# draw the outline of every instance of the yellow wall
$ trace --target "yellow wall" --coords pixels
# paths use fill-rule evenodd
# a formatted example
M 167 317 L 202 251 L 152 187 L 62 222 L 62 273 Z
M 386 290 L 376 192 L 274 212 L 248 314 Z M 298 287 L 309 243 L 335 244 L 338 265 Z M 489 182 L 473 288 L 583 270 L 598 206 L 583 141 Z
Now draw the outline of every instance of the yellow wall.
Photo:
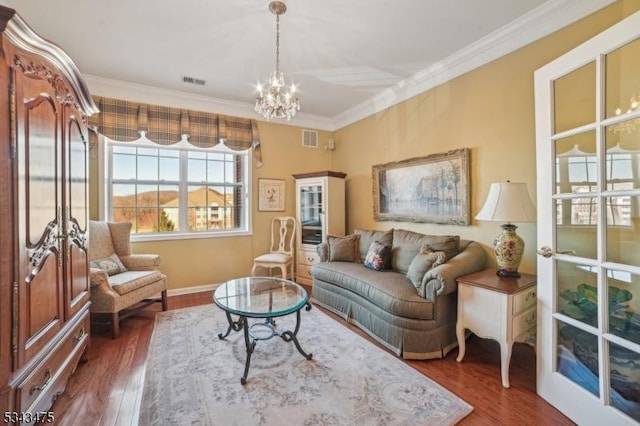
M 356 228 L 403 228 L 431 234 L 456 234 L 464 238 L 478 241 L 485 245 L 495 267 L 495 258 L 492 254 L 493 239 L 501 232 L 499 223 L 477 221 L 473 219 L 482 206 L 491 183 L 501 181 L 526 182 L 532 199 L 536 199 L 536 156 L 534 117 L 534 71 L 639 9 L 640 2 L 636 0 L 624 0 L 616 3 L 570 26 L 501 58 L 401 103 L 335 132 L 336 148 L 333 161 L 333 168 L 347 173 L 347 225 L 349 232 Z M 371 165 L 445 152 L 464 147 L 471 148 L 470 174 L 471 188 L 471 226 L 460 226 L 373 221 Z M 518 232 L 526 244 L 524 257 L 520 267 L 523 272 L 536 273 L 536 226 L 532 223 L 519 224 Z
M 248 275 L 251 270 L 253 258 L 269 250 L 269 229 L 272 217 L 280 215 L 295 215 L 295 182 L 291 174 L 330 169 L 331 153 L 322 148 L 330 137 L 330 133 L 320 131 L 318 135 L 318 149 L 302 147 L 302 131 L 300 127 L 259 121 L 258 126 L 262 146 L 263 164 L 261 168 L 252 167 L 252 184 L 254 189 L 258 187 L 258 178 L 281 179 L 286 180 L 286 212 L 258 212 L 257 191 L 253 191 L 252 236 L 179 240 L 155 241 L 133 243 L 132 248 L 135 253 L 156 253 L 162 256 L 161 269 L 167 276 L 169 289 L 176 289 L 217 283 L 233 278 Z M 91 176 L 90 185 L 91 201 L 90 218 L 98 219 L 98 159 L 94 150 L 90 162 Z
M 286 179 L 286 213 L 257 212 L 257 192 L 253 197 L 253 236 L 136 243 L 132 246 L 135 252 L 159 253 L 162 257 L 162 271 L 168 275 L 170 290 L 220 282 L 227 279 L 249 274 L 254 257 L 268 250 L 268 227 L 273 216 L 282 214 L 295 215 L 295 185 L 291 174 L 330 169 L 347 173 L 347 228 L 350 233 L 355 228 L 382 229 L 401 228 L 434 234 L 456 234 L 482 243 L 490 253 L 493 240 L 500 232 L 499 223 L 479 222 L 473 219 L 483 204 L 491 183 L 508 180 L 526 182 L 534 203 L 536 196 L 536 179 L 533 74 L 535 70 L 636 11 L 640 9 L 640 0 L 621 0 L 573 25 L 455 79 L 333 133 L 319 132 L 319 149 L 304 148 L 301 144 L 301 127 L 259 121 L 264 163 L 262 168 L 253 168 L 253 187 L 257 188 L 258 178 Z M 471 148 L 471 226 L 461 226 L 373 221 L 371 165 L 439 153 L 464 147 Z M 525 254 L 520 271 L 536 273 L 536 224 L 519 224 L 518 232 L 526 242 Z M 97 218 L 97 159 L 91 158 L 91 218 Z M 332 152 L 321 149 L 329 138 L 336 139 L 336 150 Z

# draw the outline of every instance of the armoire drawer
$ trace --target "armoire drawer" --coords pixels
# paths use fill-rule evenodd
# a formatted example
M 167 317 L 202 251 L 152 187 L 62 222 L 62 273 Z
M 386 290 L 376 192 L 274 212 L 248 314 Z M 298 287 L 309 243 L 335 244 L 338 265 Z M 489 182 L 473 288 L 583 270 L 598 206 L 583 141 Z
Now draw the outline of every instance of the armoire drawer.
M 49 410 L 56 396 L 64 391 L 69 377 L 74 371 L 83 352 L 88 344 L 90 325 L 88 312 L 86 310 L 81 321 L 64 337 L 62 341 L 34 370 L 17 388 L 16 411 L 21 412 L 37 412 Z

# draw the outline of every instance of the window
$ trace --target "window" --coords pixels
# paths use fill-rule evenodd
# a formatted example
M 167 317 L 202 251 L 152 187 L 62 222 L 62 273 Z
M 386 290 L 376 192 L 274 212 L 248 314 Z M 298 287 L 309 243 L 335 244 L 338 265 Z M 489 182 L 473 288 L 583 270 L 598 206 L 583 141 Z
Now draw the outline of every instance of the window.
M 132 232 L 135 239 L 154 239 L 177 238 L 235 233 L 247 233 L 249 229 L 248 187 L 250 167 L 249 169 L 249 151 L 233 151 L 225 147 L 204 149 L 195 147 L 185 142 L 169 146 L 159 145 L 142 138 L 137 142 L 119 143 L 105 137 L 104 168 L 105 183 L 104 194 L 104 213 L 107 219 L 113 221 L 127 221 L 133 223 Z

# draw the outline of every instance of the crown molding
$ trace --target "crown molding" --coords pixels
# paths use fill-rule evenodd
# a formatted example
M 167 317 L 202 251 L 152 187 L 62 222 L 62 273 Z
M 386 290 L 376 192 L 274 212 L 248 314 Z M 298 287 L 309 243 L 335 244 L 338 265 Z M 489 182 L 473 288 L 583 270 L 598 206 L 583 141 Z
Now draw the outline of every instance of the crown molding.
M 335 129 L 339 129 L 383 110 L 439 85 L 512 52 L 556 31 L 616 1 L 617 0 L 549 0 L 537 8 L 472 44 L 389 88 L 384 90 L 371 98 L 333 117 L 332 121 Z
M 94 95 L 158 105 L 165 105 L 174 107 L 254 119 L 267 122 L 263 117 L 255 112 L 252 105 L 242 102 L 228 100 L 190 93 L 106 78 L 85 73 L 84 77 L 89 87 L 90 94 Z M 332 118 L 303 113 L 298 113 L 292 121 L 288 122 L 284 120 L 273 121 L 271 123 L 329 131 L 335 130 Z
M 320 116 L 301 112 L 290 122 L 278 120 L 272 123 L 329 131 L 335 131 L 381 111 L 453 79 L 472 70 L 510 53 L 558 30 L 616 1 L 617 0 L 549 0 L 542 5 L 485 37 L 440 61 L 422 70 L 355 106 L 332 117 Z M 255 119 L 266 122 L 264 118 L 256 113 L 252 104 L 245 103 L 105 78 L 93 75 L 84 75 L 91 94 L 154 104 L 164 105 Z

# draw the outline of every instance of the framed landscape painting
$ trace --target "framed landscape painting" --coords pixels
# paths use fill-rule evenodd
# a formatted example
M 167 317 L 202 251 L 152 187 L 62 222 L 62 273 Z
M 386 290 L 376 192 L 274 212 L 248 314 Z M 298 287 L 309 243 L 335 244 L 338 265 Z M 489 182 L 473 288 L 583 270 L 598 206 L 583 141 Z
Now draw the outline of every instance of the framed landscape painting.
M 378 221 L 392 221 L 425 222 L 445 224 L 469 225 L 470 217 L 469 148 L 464 148 L 443 153 L 372 166 L 373 181 L 374 219 Z

